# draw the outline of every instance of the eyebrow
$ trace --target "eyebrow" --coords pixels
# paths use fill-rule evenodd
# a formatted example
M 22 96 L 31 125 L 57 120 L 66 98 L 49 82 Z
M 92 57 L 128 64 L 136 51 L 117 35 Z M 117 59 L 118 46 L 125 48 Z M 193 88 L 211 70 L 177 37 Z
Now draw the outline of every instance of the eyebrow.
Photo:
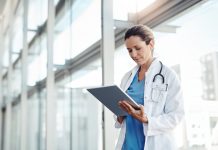
M 137 48 L 141 47 L 136 45 L 134 46 L 133 47 L 133 48 Z M 132 48 L 128 48 L 127 46 L 128 51 L 129 49 L 133 49 Z

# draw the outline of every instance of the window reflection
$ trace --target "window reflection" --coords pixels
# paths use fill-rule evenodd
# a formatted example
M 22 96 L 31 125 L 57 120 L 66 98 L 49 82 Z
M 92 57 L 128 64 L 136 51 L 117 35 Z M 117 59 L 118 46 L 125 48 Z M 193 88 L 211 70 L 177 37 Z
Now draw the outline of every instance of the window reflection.
M 12 107 L 12 113 L 11 111 L 12 115 L 11 113 L 12 118 L 11 119 L 11 141 L 10 139 L 11 143 L 10 141 L 11 147 L 11 149 L 17 150 L 21 149 L 19 148 L 20 146 L 20 139 L 19 141 L 21 134 L 20 130 L 21 128 L 21 121 L 20 123 L 21 119 L 21 114 L 20 116 L 21 109 L 20 105 L 15 105 L 17 106 Z
M 29 29 L 28 36 L 28 42 L 32 40 L 32 38 L 36 35 L 37 31 L 43 24 L 46 20 L 48 15 L 47 16 L 48 8 L 48 1 L 46 0 L 31 0 L 30 2 L 29 0 L 28 17 L 28 31 Z
M 92 150 L 102 150 L 102 132 L 101 117 L 102 105 L 91 95 L 86 91 L 86 88 L 92 86 L 100 86 L 102 81 L 101 82 L 101 77 L 100 58 L 86 66 L 82 67 L 77 71 L 73 72 L 71 76 L 64 79 L 63 81 L 56 83 L 56 87 L 58 95 L 57 104 L 57 137 L 59 142 L 57 144 L 59 149 L 63 149 L 68 150 L 72 149 L 87 150 L 87 149 Z M 95 135 L 95 138 L 92 136 Z
M 36 42 L 29 50 L 30 52 L 28 56 L 29 61 L 28 66 L 28 79 L 27 84 L 30 86 L 34 86 L 36 83 L 37 82 L 45 78 L 47 74 L 47 53 L 46 40 L 45 35 L 42 35 Z
M 55 27 L 56 35 L 54 45 L 55 43 L 54 50 L 54 63 L 57 64 L 64 64 L 65 60 L 68 59 L 72 58 L 76 56 L 85 50 L 90 46 L 96 42 L 101 38 L 101 8 L 100 10 L 101 4 L 99 0 L 87 0 L 85 1 L 75 1 L 71 7 L 66 9 L 65 12 L 66 12 L 62 18 Z M 90 19 L 90 16 L 94 16 L 92 17 Z
M 27 149 L 32 150 L 45 150 L 46 129 L 46 100 L 45 90 L 40 90 L 29 98 L 29 99 L 27 102 L 27 130 Z
M 21 16 L 17 16 L 15 20 L 15 23 L 13 27 L 14 27 L 13 30 L 14 30 L 13 33 L 12 48 L 13 53 L 19 53 L 21 50 L 23 46 L 23 33 L 21 32 L 23 32 L 22 28 L 23 30 L 22 18 Z M 18 58 L 18 55 L 17 56 Z

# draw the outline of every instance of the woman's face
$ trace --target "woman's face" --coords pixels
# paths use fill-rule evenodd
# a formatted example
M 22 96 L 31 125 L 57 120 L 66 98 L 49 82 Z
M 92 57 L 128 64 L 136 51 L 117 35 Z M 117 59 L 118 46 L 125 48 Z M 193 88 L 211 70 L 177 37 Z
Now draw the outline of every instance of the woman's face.
M 152 60 L 153 56 L 152 55 L 152 51 L 154 44 L 153 39 L 147 46 L 145 42 L 146 41 L 144 41 L 138 36 L 131 36 L 125 40 L 125 44 L 131 58 L 139 65 L 143 65 L 147 63 Z

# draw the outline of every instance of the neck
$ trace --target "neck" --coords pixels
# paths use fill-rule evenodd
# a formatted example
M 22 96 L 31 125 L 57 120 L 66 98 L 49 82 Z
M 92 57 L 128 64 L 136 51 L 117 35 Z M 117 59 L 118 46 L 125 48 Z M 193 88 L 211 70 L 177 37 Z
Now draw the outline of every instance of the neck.
M 154 59 L 155 58 L 150 58 L 146 63 L 140 66 L 140 70 L 144 70 L 146 73 L 151 64 Z

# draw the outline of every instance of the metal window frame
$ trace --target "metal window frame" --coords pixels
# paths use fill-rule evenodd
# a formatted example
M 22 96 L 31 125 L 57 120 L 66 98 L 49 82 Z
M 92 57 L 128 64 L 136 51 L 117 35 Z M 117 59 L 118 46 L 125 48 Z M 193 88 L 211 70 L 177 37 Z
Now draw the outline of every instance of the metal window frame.
M 27 41 L 28 23 L 28 8 L 29 0 L 22 0 L 23 10 L 23 49 L 21 53 L 22 57 L 21 56 L 22 61 L 21 70 L 21 107 L 21 142 L 20 147 L 22 150 L 26 150 L 27 148 L 27 111 L 27 77 L 28 77 L 27 73 L 27 69 L 28 63 L 27 65 L 28 57 L 28 45 Z
M 103 0 L 101 0 L 101 21 L 102 27 L 101 31 L 102 35 L 101 46 L 101 52 L 102 72 L 102 84 L 103 86 L 108 85 L 110 85 L 114 83 L 114 58 L 115 46 L 114 35 L 114 31 L 113 26 L 114 28 L 113 11 L 113 1 Z M 114 143 L 115 139 L 115 129 L 113 126 L 114 122 L 113 118 L 113 114 L 104 106 L 103 107 L 102 123 L 103 127 L 103 148 L 104 150 L 108 150 L 115 149 Z
M 4 50 L 3 45 L 3 33 L 2 29 L 3 25 L 2 22 L 2 18 L 0 15 L 0 60 L 3 60 L 2 55 L 3 57 L 3 48 Z M 1 99 L 0 104 L 0 106 L 2 106 L 3 100 L 2 85 L 3 84 L 2 81 L 2 72 L 3 74 L 2 69 L 3 69 L 2 67 L 2 63 L 4 62 L 0 61 L 0 101 Z M 2 115 L 3 110 L 0 110 L 0 123 L 1 121 L 0 126 L 0 150 L 2 147 L 2 138 L 3 140 L 2 136 L 3 134 L 2 135 L 3 130 L 2 132 L 3 122 L 4 124 L 3 120 Z
M 52 150 L 56 149 L 56 125 L 56 99 L 54 79 L 53 62 L 53 48 L 54 38 L 53 40 L 54 35 L 54 31 L 55 15 L 55 11 L 54 0 L 48 0 L 48 12 L 47 31 L 47 70 L 46 87 L 47 91 L 46 98 L 46 149 L 48 150 Z

